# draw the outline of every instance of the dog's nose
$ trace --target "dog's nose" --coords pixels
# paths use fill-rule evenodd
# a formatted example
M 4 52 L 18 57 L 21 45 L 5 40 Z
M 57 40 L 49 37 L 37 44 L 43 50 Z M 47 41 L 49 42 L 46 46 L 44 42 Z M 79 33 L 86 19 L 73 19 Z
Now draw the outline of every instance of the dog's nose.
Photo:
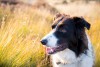
M 41 40 L 41 42 L 44 46 L 45 45 L 47 44 L 47 40 Z

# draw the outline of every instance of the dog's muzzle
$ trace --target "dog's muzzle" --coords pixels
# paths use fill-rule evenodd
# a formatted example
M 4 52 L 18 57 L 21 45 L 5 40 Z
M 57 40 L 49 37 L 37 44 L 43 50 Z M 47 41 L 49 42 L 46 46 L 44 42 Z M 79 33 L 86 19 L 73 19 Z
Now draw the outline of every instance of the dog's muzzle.
M 49 55 L 54 54 L 63 50 L 67 48 L 67 45 L 65 44 L 59 45 L 55 47 L 49 47 L 46 45 L 48 41 L 46 39 L 44 40 L 39 41 L 44 45 L 46 49 L 46 53 Z

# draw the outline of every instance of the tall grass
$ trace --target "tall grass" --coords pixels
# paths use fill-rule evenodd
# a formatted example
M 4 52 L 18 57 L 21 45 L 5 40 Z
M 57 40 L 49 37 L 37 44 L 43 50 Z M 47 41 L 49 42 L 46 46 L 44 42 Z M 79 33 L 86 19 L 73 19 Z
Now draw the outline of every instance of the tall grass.
M 45 56 L 45 49 L 40 43 L 40 39 L 47 33 L 51 30 L 50 28 L 52 21 L 52 19 L 53 15 L 49 13 L 49 12 L 45 10 L 41 10 L 35 9 L 31 7 L 23 6 L 17 6 L 14 8 L 8 5 L 9 6 L 4 7 L 0 7 L 0 67 L 50 67 L 48 57 Z M 90 22 L 91 22 L 91 27 L 90 31 L 88 31 L 89 34 L 94 47 L 94 48 L 96 55 L 96 67 L 100 67 L 100 51 L 99 53 L 100 49 L 99 50 L 100 46 L 100 16 L 96 15 L 93 17 L 95 17 L 93 21 L 91 21 L 91 18 L 86 16 L 85 18 Z
M 23 7 L 19 7 L 14 9 L 12 13 L 10 6 L 8 6 L 4 8 L 0 7 L 0 21 L 1 25 L 0 32 L 0 67 L 36 67 L 39 63 L 43 63 L 41 61 L 45 60 L 45 56 L 44 52 L 45 52 L 43 48 L 40 44 L 40 42 L 39 42 L 42 36 L 50 30 L 50 27 L 49 27 L 51 23 L 50 22 L 52 17 L 51 16 L 48 12 L 42 11 L 42 14 L 40 10 L 35 10 L 31 8 L 27 7 L 23 9 Z M 44 14 L 45 12 L 45 16 Z

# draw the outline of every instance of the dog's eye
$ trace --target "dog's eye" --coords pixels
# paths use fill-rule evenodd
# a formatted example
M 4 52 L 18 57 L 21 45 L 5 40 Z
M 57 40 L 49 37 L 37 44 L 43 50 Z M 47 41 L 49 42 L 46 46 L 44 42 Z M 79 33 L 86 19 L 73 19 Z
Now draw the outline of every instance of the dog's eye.
M 59 31 L 64 33 L 68 32 L 64 29 L 60 29 Z
M 65 28 L 64 29 L 64 25 L 60 25 L 59 27 L 59 31 L 64 33 L 67 32 Z

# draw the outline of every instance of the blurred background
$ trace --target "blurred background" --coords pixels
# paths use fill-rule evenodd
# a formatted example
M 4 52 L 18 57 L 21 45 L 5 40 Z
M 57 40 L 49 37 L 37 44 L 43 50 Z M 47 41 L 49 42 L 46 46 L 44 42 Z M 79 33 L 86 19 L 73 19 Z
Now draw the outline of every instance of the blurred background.
M 46 56 L 45 52 L 45 48 L 41 46 L 40 40 L 43 36 L 47 34 L 51 29 L 51 25 L 53 20 L 54 15 L 58 13 L 64 13 L 73 16 L 83 16 L 91 25 L 91 29 L 88 31 L 86 31 L 89 35 L 93 45 L 95 51 L 96 59 L 95 63 L 95 67 L 100 67 L 100 38 L 99 40 L 100 36 L 100 0 L 0 0 L 0 67 L 52 67 L 49 56 Z

